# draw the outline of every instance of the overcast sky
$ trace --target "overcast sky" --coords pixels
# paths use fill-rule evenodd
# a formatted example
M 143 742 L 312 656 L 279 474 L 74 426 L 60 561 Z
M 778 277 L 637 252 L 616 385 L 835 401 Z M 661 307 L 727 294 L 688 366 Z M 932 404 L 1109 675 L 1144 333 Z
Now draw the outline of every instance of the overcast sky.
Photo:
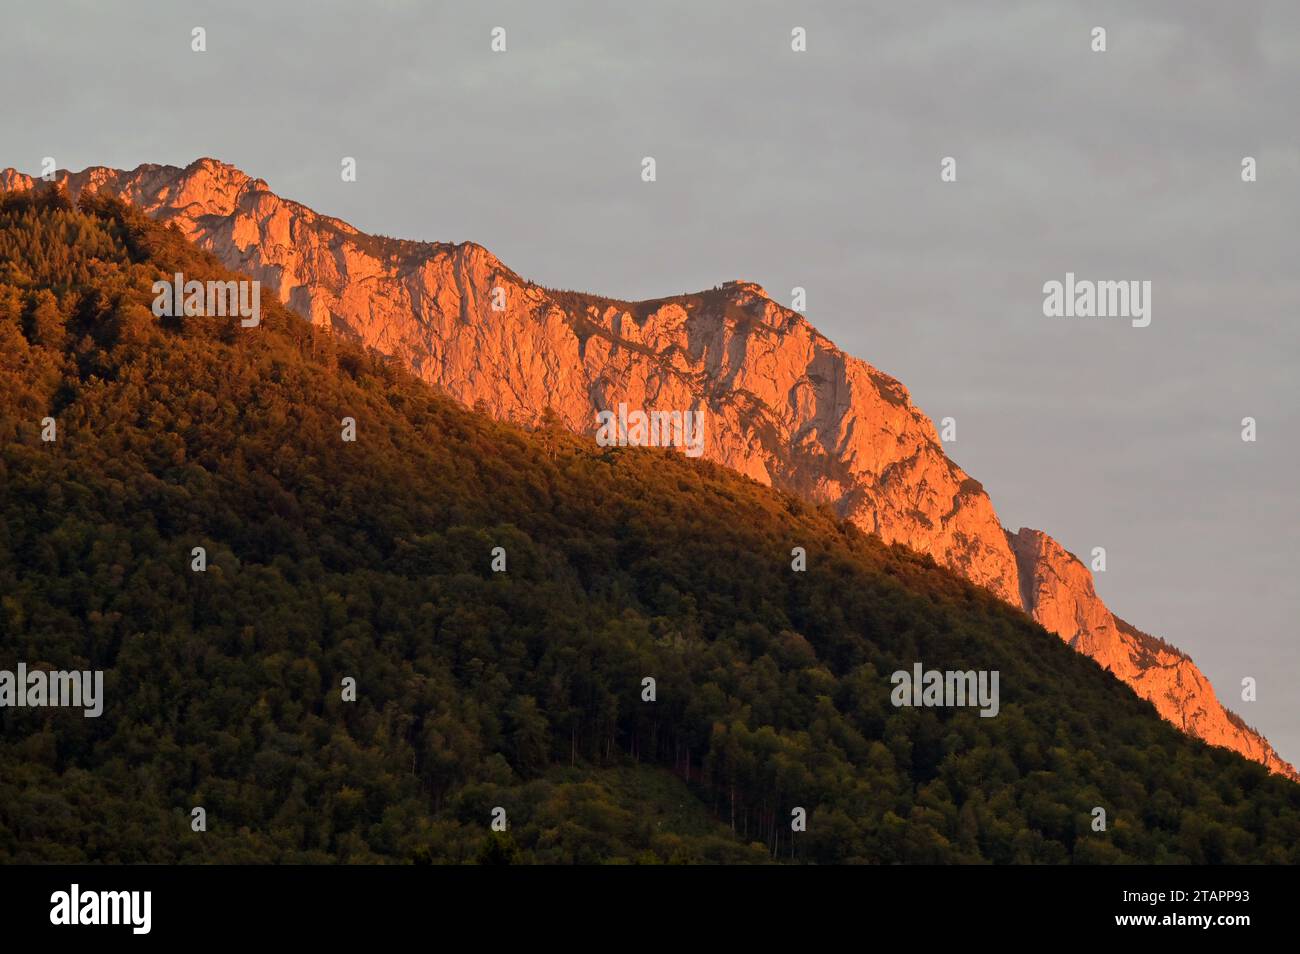
M 957 418 L 953 459 L 985 485 L 1006 526 L 1043 528 L 1080 556 L 1107 547 L 1098 589 L 1116 614 L 1190 652 L 1227 704 L 1266 734 L 1288 760 L 1300 761 L 1299 511 L 1300 335 L 1300 5 L 1291 0 L 840 2 L 298 2 L 48 1 L 8 12 L 0 39 L 0 164 L 36 173 L 47 154 L 62 168 L 178 164 L 209 154 L 267 180 L 272 190 L 374 232 L 413 239 L 480 242 L 532 281 L 634 299 L 697 290 L 737 277 L 758 282 L 785 304 L 794 285 L 807 287 L 809 320 L 842 347 L 902 381 L 932 418 Z M 1044 318 L 1042 284 L 1070 271 L 1082 278 L 1152 281 L 1152 324 Z M 340 157 L 358 159 L 358 182 L 341 182 Z M 1243 676 L 1259 680 L 1259 701 L 1239 701 Z M 941 157 L 957 158 L 957 182 L 939 182 Z M 1258 159 L 1258 182 L 1241 182 L 1241 157 Z M 1090 51 L 1092 27 L 1107 28 L 1108 52 Z M 807 28 L 807 53 L 790 51 L 792 27 Z M 1240 440 L 1244 416 L 1258 419 L 1258 443 Z M 506 28 L 507 53 L 490 52 L 492 27 Z M 645 155 L 657 158 L 657 183 L 639 179 Z M 207 29 L 207 53 L 190 50 L 194 26 Z

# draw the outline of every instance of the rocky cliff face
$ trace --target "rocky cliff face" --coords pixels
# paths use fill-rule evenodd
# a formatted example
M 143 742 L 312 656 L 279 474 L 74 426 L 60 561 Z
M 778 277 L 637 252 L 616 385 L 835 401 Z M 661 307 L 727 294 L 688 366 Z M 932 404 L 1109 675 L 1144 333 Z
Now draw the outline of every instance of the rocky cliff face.
M 1115 618 L 1096 596 L 1089 571 L 1048 536 L 1033 530 L 1005 533 L 983 487 L 947 458 L 932 423 L 913 406 L 902 384 L 837 348 L 799 315 L 777 304 L 753 283 L 731 282 L 711 291 L 634 303 L 546 289 L 520 278 L 483 247 L 380 239 L 270 192 L 266 183 L 209 158 L 182 169 L 147 164 L 129 172 L 98 167 L 58 176 L 74 199 L 85 189 L 109 189 L 217 255 L 226 265 L 257 278 L 304 317 L 401 359 L 420 377 L 465 403 L 506 419 L 532 424 L 549 408 L 572 430 L 595 434 L 600 410 L 704 411 L 704 456 L 758 480 L 830 505 L 861 528 L 922 552 L 1019 607 L 1153 702 L 1161 715 L 1190 734 L 1240 752 L 1285 775 L 1297 776 L 1267 742 L 1219 704 L 1210 685 L 1186 656 Z M 0 173 L 0 190 L 32 188 L 32 179 L 10 170 Z
M 1089 569 L 1053 539 L 1040 531 L 1023 528 L 1016 533 L 1007 535 L 1019 568 L 1022 606 L 1045 628 L 1061 637 L 1073 648 L 1095 660 L 1155 705 L 1161 715 L 1184 731 L 1213 744 L 1228 747 L 1268 766 L 1271 770 L 1297 779 L 1295 769 L 1280 758 L 1269 743 L 1219 703 L 1211 685 L 1188 656 L 1158 638 L 1145 634 L 1111 613 L 1096 594 Z

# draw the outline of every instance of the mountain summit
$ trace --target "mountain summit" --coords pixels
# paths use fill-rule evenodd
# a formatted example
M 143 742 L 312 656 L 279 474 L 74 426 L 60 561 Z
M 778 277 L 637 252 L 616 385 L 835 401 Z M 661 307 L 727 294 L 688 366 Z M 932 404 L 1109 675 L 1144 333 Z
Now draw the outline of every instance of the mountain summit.
M 774 302 L 754 282 L 730 282 L 712 290 L 634 303 L 542 287 L 520 277 L 480 245 L 414 242 L 373 236 L 271 192 L 266 182 L 207 157 L 184 168 L 149 164 L 127 171 L 99 167 L 55 174 L 74 200 L 85 190 L 109 190 L 218 257 L 225 266 L 259 279 L 301 316 L 400 360 L 425 382 L 499 419 L 531 425 L 550 412 L 572 431 L 594 435 L 600 411 L 618 407 L 706 411 L 709 421 L 704 456 L 760 482 L 827 505 L 866 531 L 921 552 L 1018 608 L 1129 685 L 1178 728 L 1211 744 L 1227 747 L 1296 780 L 1297 775 L 1264 738 L 1219 703 L 1209 682 L 1185 654 L 1114 616 L 1096 594 L 1088 568 L 1048 535 L 1034 529 L 1004 530 L 983 487 L 946 456 L 932 422 L 914 406 L 904 385 L 838 348 L 798 314 Z M 11 169 L 0 172 L 0 191 L 31 189 L 35 180 Z

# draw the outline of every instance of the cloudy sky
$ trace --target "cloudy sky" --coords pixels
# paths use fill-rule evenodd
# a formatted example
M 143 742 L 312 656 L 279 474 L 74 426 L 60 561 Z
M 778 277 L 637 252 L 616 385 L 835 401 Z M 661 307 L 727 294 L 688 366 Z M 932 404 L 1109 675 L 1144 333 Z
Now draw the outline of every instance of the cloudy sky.
M 1292 0 L 810 2 L 293 2 L 48 0 L 8 15 L 0 39 L 0 164 L 37 174 L 44 155 L 66 168 L 188 162 L 209 154 L 267 180 L 273 190 L 376 233 L 417 239 L 482 242 L 522 275 L 543 284 L 637 299 L 706 288 L 735 277 L 756 281 L 787 304 L 793 285 L 807 288 L 809 319 L 845 349 L 900 379 L 930 416 L 958 420 L 952 456 L 986 486 L 1006 526 L 1044 528 L 1080 556 L 1104 545 L 1109 563 L 1097 586 L 1115 613 L 1190 652 L 1225 700 L 1294 762 L 1300 759 L 1299 447 L 1300 319 L 1300 6 Z M 1083 278 L 1152 281 L 1152 324 L 1044 318 L 1042 284 L 1070 272 Z M 340 182 L 340 157 L 358 159 L 358 183 Z M 1239 702 L 1242 677 L 1258 679 L 1259 701 Z M 957 158 L 957 182 L 939 182 L 941 157 Z M 1241 182 L 1241 157 L 1258 159 L 1258 182 Z M 490 52 L 492 27 L 506 28 L 507 53 Z M 807 29 L 807 53 L 790 51 L 792 27 Z M 1090 51 L 1094 26 L 1107 28 L 1108 52 Z M 1258 442 L 1240 440 L 1244 416 L 1258 419 Z M 645 155 L 657 158 L 658 182 L 639 179 Z M 190 50 L 195 26 L 207 29 L 207 53 Z

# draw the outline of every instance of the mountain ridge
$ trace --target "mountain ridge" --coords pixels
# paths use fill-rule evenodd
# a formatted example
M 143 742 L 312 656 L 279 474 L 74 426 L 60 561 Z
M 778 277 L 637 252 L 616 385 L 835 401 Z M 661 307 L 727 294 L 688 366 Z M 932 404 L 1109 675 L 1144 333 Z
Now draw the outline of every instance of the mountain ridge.
M 104 672 L 102 718 L 59 707 L 5 707 L 0 742 L 0 860 L 25 863 L 1066 863 L 1294 863 L 1300 855 L 1300 787 L 1237 754 L 1182 734 L 1134 692 L 1010 605 L 914 550 L 866 533 L 832 512 L 708 461 L 653 447 L 602 447 L 553 423 L 530 429 L 470 411 L 379 352 L 312 326 L 271 298 L 253 329 L 228 316 L 152 314 L 153 285 L 180 272 L 198 282 L 246 279 L 169 229 L 111 197 L 1 195 L 0 214 L 0 672 L 26 663 Z M 1000 674 L 996 719 L 969 705 L 898 705 L 889 675 L 919 664 Z M 810 549 L 802 573 L 785 559 L 794 540 Z M 344 413 L 357 423 L 353 442 L 338 430 Z M 191 827 L 193 806 L 205 808 L 205 830 Z
M 570 430 L 591 435 L 598 411 L 623 403 L 647 409 L 708 409 L 711 424 L 704 456 L 753 479 L 833 507 L 838 514 L 889 543 L 904 543 L 1025 611 L 1075 649 L 1094 659 L 1154 704 L 1163 718 L 1198 738 L 1239 752 L 1294 780 L 1297 773 L 1262 736 L 1220 704 L 1210 684 L 1186 655 L 1118 620 L 1097 596 L 1088 568 L 1047 534 L 1027 528 L 1004 530 L 984 488 L 947 456 L 931 420 L 914 407 L 904 384 L 838 348 L 801 315 L 776 303 L 754 282 L 733 281 L 706 291 L 633 302 L 544 287 L 523 279 L 480 244 L 423 242 L 373 236 L 272 192 L 266 182 L 216 160 L 204 157 L 183 168 L 149 164 L 130 171 L 97 167 L 54 175 L 72 197 L 106 188 L 217 256 L 228 267 L 260 279 L 300 316 L 400 360 L 419 377 L 462 402 L 504 420 L 535 425 L 549 410 Z M 30 189 L 39 181 L 8 169 L 0 173 L 0 191 Z

